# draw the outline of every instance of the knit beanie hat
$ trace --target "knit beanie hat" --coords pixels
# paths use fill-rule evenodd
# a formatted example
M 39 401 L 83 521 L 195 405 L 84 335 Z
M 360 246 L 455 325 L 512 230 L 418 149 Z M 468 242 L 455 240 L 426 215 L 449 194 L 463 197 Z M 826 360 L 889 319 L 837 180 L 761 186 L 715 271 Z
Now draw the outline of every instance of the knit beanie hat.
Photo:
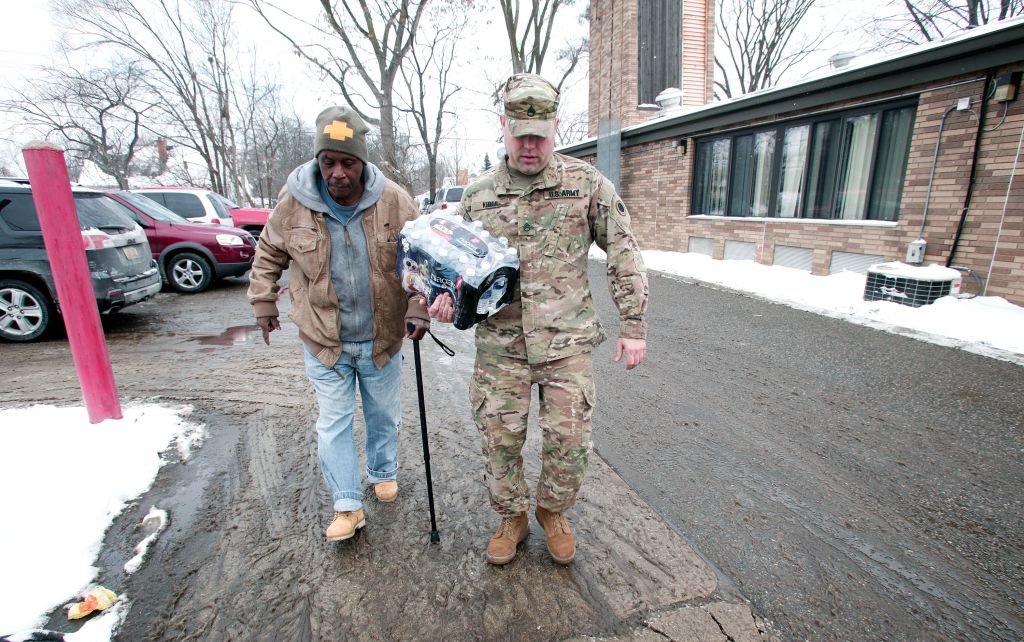
M 332 106 L 323 110 L 316 118 L 316 128 L 314 148 L 314 158 L 318 157 L 321 151 L 330 150 L 351 154 L 363 162 L 367 163 L 367 155 L 366 134 L 368 129 L 358 114 L 350 108 L 345 106 Z

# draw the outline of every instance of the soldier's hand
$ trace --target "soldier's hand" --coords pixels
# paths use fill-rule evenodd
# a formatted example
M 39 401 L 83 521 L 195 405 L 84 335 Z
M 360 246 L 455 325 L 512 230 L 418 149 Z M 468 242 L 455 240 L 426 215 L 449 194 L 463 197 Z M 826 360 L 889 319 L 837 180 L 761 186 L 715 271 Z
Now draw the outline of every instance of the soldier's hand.
M 619 362 L 624 354 L 626 358 L 626 369 L 630 370 L 641 364 L 646 358 L 646 341 L 643 339 L 625 338 L 620 337 L 617 342 L 615 361 Z
M 430 317 L 442 322 L 448 323 L 452 322 L 454 315 L 454 305 L 452 297 L 449 293 L 445 292 L 436 297 L 434 301 L 427 310 Z
M 280 324 L 277 316 L 262 316 L 257 318 L 257 323 L 261 330 L 264 341 L 266 345 L 270 345 L 270 332 L 280 329 Z

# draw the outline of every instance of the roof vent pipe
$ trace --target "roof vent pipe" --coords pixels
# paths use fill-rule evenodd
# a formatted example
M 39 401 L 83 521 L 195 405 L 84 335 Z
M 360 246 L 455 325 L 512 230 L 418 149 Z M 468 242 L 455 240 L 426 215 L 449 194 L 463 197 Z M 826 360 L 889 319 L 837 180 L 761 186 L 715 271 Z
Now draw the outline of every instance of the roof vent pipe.
M 856 52 L 839 52 L 828 58 L 828 61 L 832 69 L 840 69 L 849 65 L 851 61 L 857 57 Z

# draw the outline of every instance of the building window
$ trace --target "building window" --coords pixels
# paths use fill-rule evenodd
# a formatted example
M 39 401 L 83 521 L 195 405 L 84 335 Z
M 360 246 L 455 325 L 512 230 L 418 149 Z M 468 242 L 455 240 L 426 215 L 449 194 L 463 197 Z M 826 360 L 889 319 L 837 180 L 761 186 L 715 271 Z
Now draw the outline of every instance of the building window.
M 638 104 L 653 104 L 659 93 L 668 88 L 679 88 L 682 82 L 681 61 L 682 37 L 681 33 L 682 17 L 682 3 L 670 0 L 638 0 Z
M 699 139 L 696 146 L 692 213 L 711 215 L 897 221 L 915 114 L 915 105 L 904 103 L 831 114 L 759 128 L 745 129 Z

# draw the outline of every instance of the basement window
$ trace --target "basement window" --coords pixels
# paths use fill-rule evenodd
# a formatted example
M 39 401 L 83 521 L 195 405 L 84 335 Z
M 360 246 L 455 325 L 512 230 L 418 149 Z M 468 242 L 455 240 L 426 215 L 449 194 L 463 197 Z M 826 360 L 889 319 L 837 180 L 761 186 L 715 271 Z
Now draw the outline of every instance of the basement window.
M 813 118 L 744 129 L 697 139 L 692 213 L 729 216 L 897 221 L 916 108 L 914 103 L 900 102 L 872 108 L 818 115 Z

